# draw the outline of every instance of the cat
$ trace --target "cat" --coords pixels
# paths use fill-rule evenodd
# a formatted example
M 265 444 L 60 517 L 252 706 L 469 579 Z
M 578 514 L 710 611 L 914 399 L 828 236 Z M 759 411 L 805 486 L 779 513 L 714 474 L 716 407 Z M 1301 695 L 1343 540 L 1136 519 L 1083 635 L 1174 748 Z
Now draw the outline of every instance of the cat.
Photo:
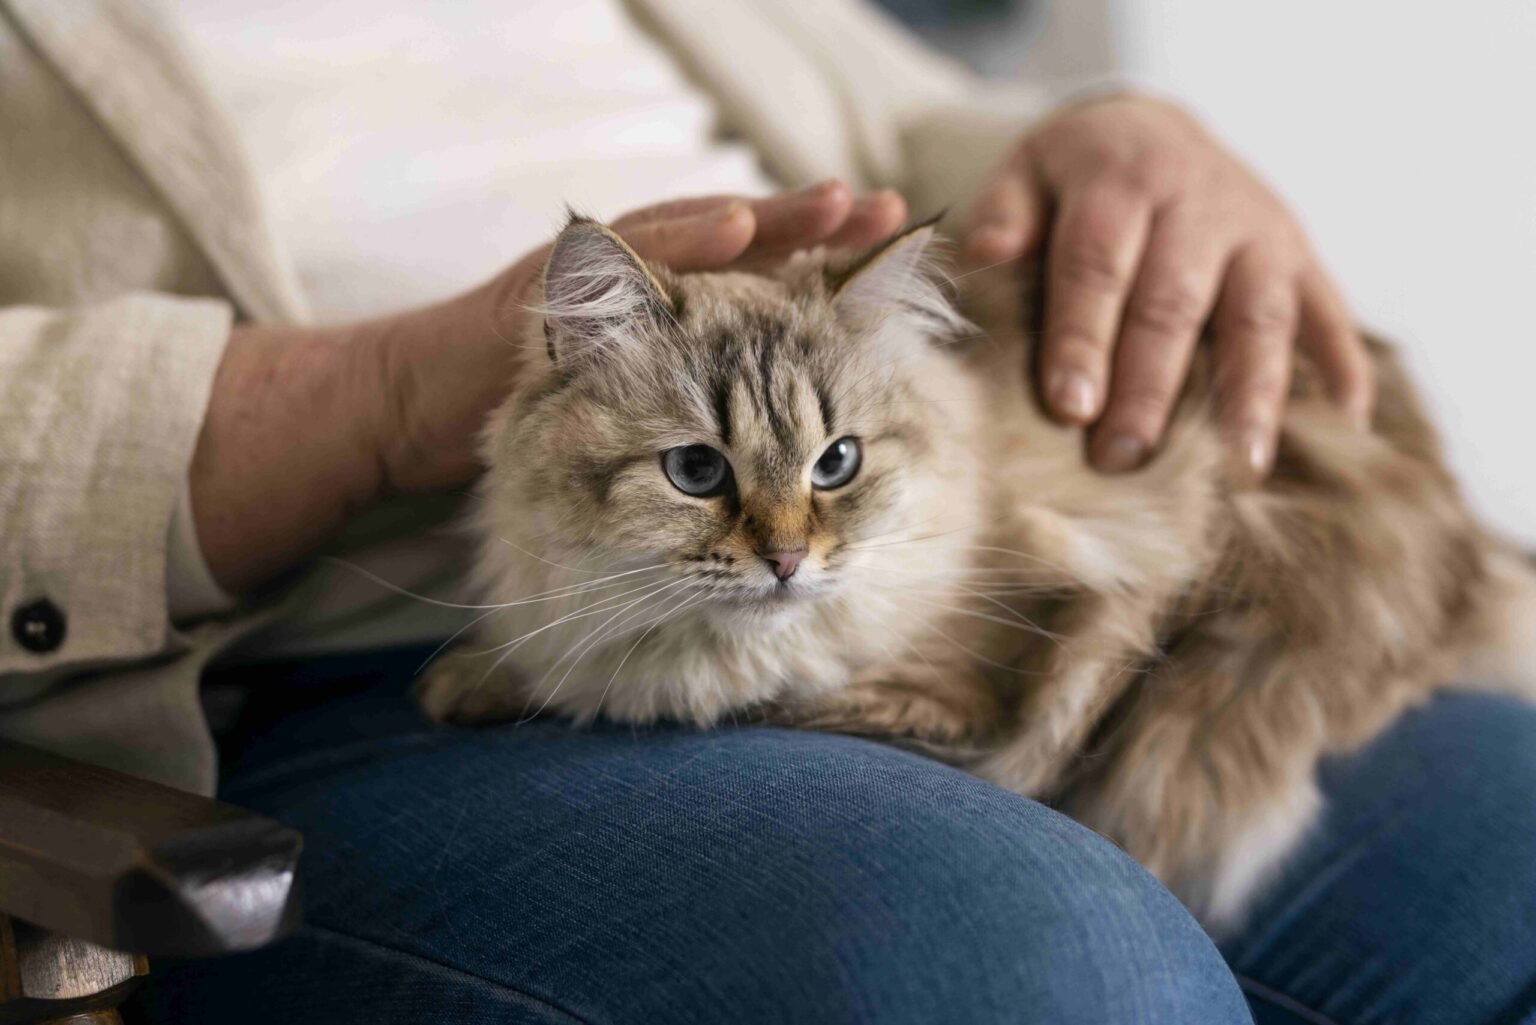
M 475 501 L 477 644 L 438 658 L 417 689 L 429 715 L 462 723 L 517 720 L 547 711 L 585 720 L 716 722 L 745 717 L 907 743 L 1021 794 L 1051 803 L 1119 844 L 1163 881 L 1214 931 L 1231 930 L 1316 817 L 1321 799 L 1313 774 L 1321 756 L 1357 748 L 1447 680 L 1472 679 L 1536 699 L 1536 585 L 1522 557 L 1481 529 L 1461 500 L 1408 380 L 1387 346 L 1371 341 L 1380 394 L 1370 429 L 1355 426 L 1326 399 L 1313 368 L 1300 358 L 1272 475 L 1260 485 L 1234 469 L 1218 437 L 1203 350 L 1157 456 L 1136 473 L 1105 477 L 1086 464 L 1083 431 L 1051 422 L 1034 396 L 1032 300 L 1016 265 L 973 274 L 957 297 L 933 268 L 934 225 L 918 226 L 859 258 L 810 251 L 769 272 L 676 274 L 648 265 L 604 225 L 575 217 L 559 236 L 546 267 L 535 332 L 520 349 L 516 389 L 484 429 L 486 473 Z

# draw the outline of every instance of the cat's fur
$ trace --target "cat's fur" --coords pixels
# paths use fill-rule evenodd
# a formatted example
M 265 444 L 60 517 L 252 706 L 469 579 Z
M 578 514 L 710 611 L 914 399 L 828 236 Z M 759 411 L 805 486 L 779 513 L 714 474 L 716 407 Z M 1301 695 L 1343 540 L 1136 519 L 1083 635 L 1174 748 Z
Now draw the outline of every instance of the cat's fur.
M 922 259 L 932 229 L 917 229 L 859 262 L 805 254 L 767 277 L 733 273 L 676 276 L 648 267 L 602 226 L 577 219 L 562 234 L 546 272 L 541 331 L 523 348 L 516 392 L 488 423 L 483 452 L 490 468 L 478 497 L 480 644 L 439 660 L 420 689 L 427 710 L 458 722 L 518 718 L 544 710 L 642 723 L 666 717 L 704 724 L 739 715 L 908 741 L 1019 793 L 1047 800 L 1124 846 L 1215 929 L 1231 925 L 1316 815 L 1318 758 L 1362 745 L 1409 705 L 1464 673 L 1470 657 L 1527 658 L 1526 665 L 1481 666 L 1477 678 L 1535 696 L 1536 593 L 1523 560 L 1482 531 L 1461 501 L 1410 386 L 1388 348 L 1372 343 L 1381 388 L 1371 430 L 1352 427 L 1300 366 L 1271 478 L 1253 487 L 1232 471 L 1214 425 L 1203 352 L 1159 454 L 1140 472 L 1105 477 L 1086 466 L 1082 433 L 1047 420 L 1035 400 L 1025 295 L 1015 266 L 968 279 L 964 302 L 981 335 L 954 310 Z M 665 449 L 702 442 L 724 451 L 735 481 L 719 498 L 690 498 L 669 483 L 660 461 Z M 809 469 L 828 444 L 845 435 L 862 440 L 864 466 L 845 488 L 813 491 Z M 759 553 L 803 546 L 811 553 L 784 585 Z

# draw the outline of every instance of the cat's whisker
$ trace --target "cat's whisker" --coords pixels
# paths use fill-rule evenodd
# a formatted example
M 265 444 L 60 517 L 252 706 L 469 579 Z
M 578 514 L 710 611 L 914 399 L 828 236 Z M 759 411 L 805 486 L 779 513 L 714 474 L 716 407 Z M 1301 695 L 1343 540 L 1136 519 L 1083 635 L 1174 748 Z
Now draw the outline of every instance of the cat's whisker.
M 708 597 L 707 591 L 700 593 L 701 586 L 683 593 L 683 599 L 681 603 L 672 607 L 652 622 L 628 649 L 615 668 L 597 701 L 592 713 L 594 718 L 600 714 L 604 702 L 609 691 L 632 654 L 636 651 L 649 635 L 663 623 L 692 605 Z
M 575 645 L 551 665 L 539 682 L 540 688 L 555 669 L 575 652 L 576 656 L 554 687 L 549 692 L 537 710 L 521 721 L 526 722 L 540 715 L 563 686 L 571 673 L 590 650 L 611 635 L 609 630 L 621 628 L 644 608 L 620 620 L 626 610 L 635 605 L 652 601 L 660 594 L 670 589 L 690 582 L 691 578 L 685 577 L 641 596 L 624 606 L 584 639 L 585 643 L 577 642 L 581 647 L 578 653 Z M 617 627 L 611 626 L 618 620 Z
M 1064 642 L 1062 636 L 1046 629 L 1020 615 L 1018 621 L 967 608 L 951 605 L 925 597 L 922 592 L 909 590 L 902 592 L 909 598 L 929 606 L 958 615 L 963 615 L 1037 635 L 1058 644 Z
M 871 565 L 859 567 L 859 573 L 886 576 L 911 577 L 930 580 L 936 584 L 950 582 L 1004 586 L 1014 586 L 1025 589 L 1048 591 L 1069 591 L 1077 588 L 1065 588 L 1060 585 L 1040 583 L 1036 578 L 1021 576 L 1022 571 L 1016 568 L 976 566 L 968 567 L 961 573 L 923 568 L 916 569 L 893 566 Z
M 989 666 L 1020 676 L 1039 676 L 1044 674 L 1037 671 L 1026 670 L 997 661 L 985 656 L 957 640 L 930 620 L 902 607 L 888 596 L 884 596 L 885 603 L 898 612 L 911 618 L 921 628 L 936 634 L 965 654 Z M 921 649 L 905 638 L 900 638 L 930 666 L 938 676 L 939 671 Z
M 858 544 L 887 537 L 923 527 L 939 519 L 943 514 L 939 513 L 913 523 L 906 523 L 890 530 L 865 535 L 848 539 L 848 544 Z
M 451 635 L 434 649 L 418 666 L 414 675 L 418 676 L 446 649 L 454 643 L 462 635 L 502 609 L 494 608 L 477 616 L 469 622 L 461 626 Z
M 921 659 L 934 673 L 936 677 L 941 675 L 937 667 L 922 649 L 910 639 L 900 634 L 896 634 L 897 639 L 901 641 L 904 645 Z M 895 611 L 899 613 L 911 616 L 921 623 L 921 619 L 902 607 L 887 595 L 878 595 L 881 601 Z
M 953 530 L 945 531 L 909 538 L 903 538 L 876 544 L 845 545 L 843 550 L 858 551 L 866 551 L 878 548 L 887 548 L 916 543 L 922 541 L 935 539 L 951 535 L 960 532 L 960 527 Z
M 626 576 L 664 568 L 670 564 L 665 562 L 620 573 L 616 573 L 598 580 L 583 582 L 539 593 L 526 598 L 510 602 L 477 604 L 450 602 L 419 594 L 397 585 L 351 561 L 327 555 L 322 560 L 345 568 L 392 592 L 433 606 L 470 611 L 503 609 L 567 596 L 574 593 L 600 589 L 610 581 Z
M 568 613 L 551 622 L 512 640 L 487 649 L 465 653 L 471 655 L 489 655 L 510 647 L 520 645 L 523 641 L 552 628 L 574 620 L 610 611 L 613 603 L 640 591 L 645 591 L 658 586 L 657 581 L 651 581 L 639 586 L 599 600 Z
M 579 610 L 538 628 L 511 641 L 477 654 L 490 654 L 502 649 L 506 649 L 466 693 L 471 694 L 476 693 L 492 676 L 495 672 L 521 645 L 532 637 L 576 619 L 591 615 L 596 615 L 610 610 L 606 608 L 594 609 L 589 605 Z M 672 585 L 659 585 L 652 582 L 636 590 L 656 588 L 623 606 L 620 611 L 657 593 Z M 604 599 L 600 604 L 606 604 L 610 599 Z
M 972 269 L 963 273 L 951 275 L 946 273 L 944 277 L 948 284 L 955 285 L 960 281 L 972 276 L 1012 264 L 1021 263 L 1021 257 L 1014 256 L 978 267 Z
M 948 546 L 944 549 L 926 549 L 926 550 L 963 551 L 975 551 L 1009 555 L 1036 563 L 1053 570 L 1070 579 L 1075 579 L 1077 575 L 1068 568 L 1036 554 L 1012 549 L 988 545 L 978 545 L 967 544 L 963 545 Z
M 504 536 L 497 536 L 496 540 L 540 562 L 553 567 L 581 573 L 602 573 L 602 570 L 591 570 L 583 567 L 571 566 L 560 563 L 554 562 L 524 548 Z M 665 561 L 656 565 L 666 565 Z
M 1035 631 L 1042 631 L 1042 628 L 1016 609 L 995 597 L 990 595 L 970 588 L 964 585 L 956 585 L 961 591 L 990 603 L 1012 616 Z
M 418 667 L 416 674 L 420 673 L 448 647 L 464 634 L 491 616 L 523 603 L 513 603 L 495 606 L 460 627 L 436 648 Z M 616 583 L 586 582 L 583 589 L 542 597 L 539 601 L 552 601 L 569 597 L 583 597 L 590 594 L 624 585 Z M 653 582 L 601 600 L 596 604 L 600 605 L 654 584 Z M 487 654 L 501 649 L 505 644 L 483 651 L 466 654 Z M 552 626 L 569 620 L 573 616 L 565 616 Z M 516 643 L 531 635 L 525 635 L 512 643 Z M 594 606 L 589 605 L 584 607 L 589 609 Z

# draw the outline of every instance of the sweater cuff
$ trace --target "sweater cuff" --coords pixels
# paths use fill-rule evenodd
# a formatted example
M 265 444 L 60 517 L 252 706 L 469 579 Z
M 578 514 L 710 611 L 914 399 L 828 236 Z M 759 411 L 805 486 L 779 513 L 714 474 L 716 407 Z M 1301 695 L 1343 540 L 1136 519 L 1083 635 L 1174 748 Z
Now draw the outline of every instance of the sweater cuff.
M 170 531 L 232 321 L 227 302 L 136 293 L 101 304 L 64 310 L 17 306 L 0 310 L 0 558 L 0 668 L 0 677 L 148 657 L 174 649 L 180 642 L 171 627 L 167 592 Z M 0 698 L 5 704 L 14 688 L 6 687 Z

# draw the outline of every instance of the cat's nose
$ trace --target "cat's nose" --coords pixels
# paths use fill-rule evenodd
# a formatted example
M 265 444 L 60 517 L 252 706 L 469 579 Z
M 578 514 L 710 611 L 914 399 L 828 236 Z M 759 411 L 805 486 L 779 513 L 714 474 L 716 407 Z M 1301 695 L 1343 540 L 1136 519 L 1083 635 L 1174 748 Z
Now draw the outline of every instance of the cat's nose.
M 786 581 L 793 576 L 798 566 L 808 553 L 807 549 L 803 548 L 791 551 L 777 551 L 762 553 L 762 557 L 770 566 L 773 573 L 781 582 Z

